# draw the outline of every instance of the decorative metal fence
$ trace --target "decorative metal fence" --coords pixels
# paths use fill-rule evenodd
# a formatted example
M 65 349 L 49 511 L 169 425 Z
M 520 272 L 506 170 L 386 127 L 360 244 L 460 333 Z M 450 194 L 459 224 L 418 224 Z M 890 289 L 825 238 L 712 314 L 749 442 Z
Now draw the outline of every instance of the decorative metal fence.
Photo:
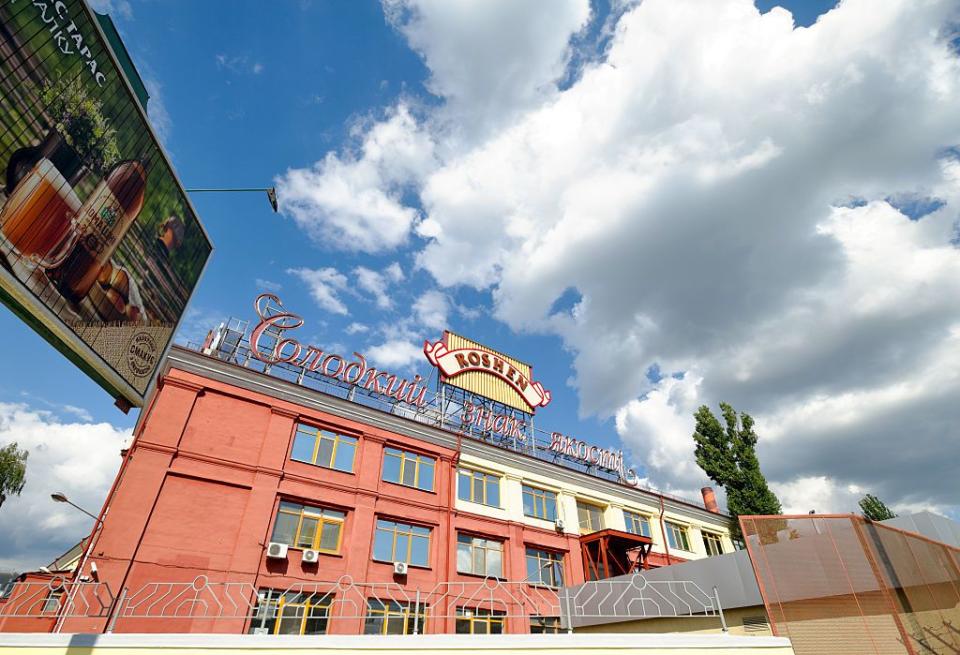
M 559 599 L 565 610 L 565 615 L 576 625 L 580 619 L 610 619 L 619 621 L 640 618 L 688 617 L 695 616 L 717 617 L 726 632 L 726 626 L 716 587 L 709 593 L 692 581 L 649 581 L 639 573 L 628 578 L 595 581 L 561 590 Z
M 0 603 L 0 617 L 48 618 L 71 617 L 107 617 L 115 599 L 107 584 L 98 582 L 71 581 L 61 576 L 57 576 L 46 582 L 37 581 L 16 583 L 11 585 L 9 593 Z
M 149 582 L 132 591 L 124 589 L 115 598 L 105 583 L 92 582 L 20 583 L 0 606 L 0 617 L 102 619 L 104 631 L 199 632 L 245 632 L 287 634 L 320 633 L 411 634 L 457 632 L 507 633 L 571 631 L 578 618 L 622 620 L 649 618 L 711 616 L 723 617 L 716 590 L 709 594 L 692 582 L 649 581 L 639 574 L 628 579 L 590 582 L 574 587 L 560 589 L 488 578 L 475 582 L 443 582 L 421 587 L 385 582 L 358 582 L 346 575 L 335 581 L 305 581 L 283 586 L 264 581 L 257 585 L 247 582 L 216 582 L 202 575 L 189 582 Z
M 741 516 L 743 532 L 774 634 L 789 637 L 797 655 L 823 653 L 912 655 L 960 653 L 960 549 L 853 515 Z

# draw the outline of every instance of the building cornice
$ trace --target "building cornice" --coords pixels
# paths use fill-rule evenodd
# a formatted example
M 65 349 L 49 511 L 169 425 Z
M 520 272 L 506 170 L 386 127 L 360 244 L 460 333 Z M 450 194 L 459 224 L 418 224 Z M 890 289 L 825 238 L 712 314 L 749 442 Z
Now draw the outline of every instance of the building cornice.
M 559 482 L 579 486 L 621 499 L 625 502 L 638 502 L 658 506 L 662 497 L 665 509 L 677 514 L 694 518 L 707 523 L 725 523 L 729 526 L 730 516 L 709 511 L 704 508 L 647 490 L 628 487 L 521 453 L 504 449 L 469 438 L 458 439 L 456 434 L 417 421 L 343 399 L 228 362 L 207 356 L 175 345 L 170 350 L 164 372 L 165 376 L 173 368 L 212 379 L 225 384 L 346 419 L 370 425 L 377 428 L 455 450 L 459 444 L 463 453 L 542 475 L 545 471 Z

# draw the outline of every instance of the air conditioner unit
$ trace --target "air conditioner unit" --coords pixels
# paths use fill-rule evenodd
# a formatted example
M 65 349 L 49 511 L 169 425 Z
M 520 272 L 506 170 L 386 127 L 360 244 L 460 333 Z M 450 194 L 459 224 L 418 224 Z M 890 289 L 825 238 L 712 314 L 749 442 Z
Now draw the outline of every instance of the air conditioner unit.
M 319 551 L 310 549 L 304 549 L 302 555 L 302 563 L 317 563 L 319 559 Z
M 400 561 L 393 562 L 394 572 L 395 575 L 406 575 L 408 571 L 408 563 Z
M 274 559 L 286 559 L 287 555 L 288 545 L 283 543 L 269 542 L 267 549 L 267 557 Z
M 563 532 L 565 527 L 564 525 L 564 521 L 563 520 L 558 518 L 555 522 L 555 527 L 556 531 L 561 532 Z

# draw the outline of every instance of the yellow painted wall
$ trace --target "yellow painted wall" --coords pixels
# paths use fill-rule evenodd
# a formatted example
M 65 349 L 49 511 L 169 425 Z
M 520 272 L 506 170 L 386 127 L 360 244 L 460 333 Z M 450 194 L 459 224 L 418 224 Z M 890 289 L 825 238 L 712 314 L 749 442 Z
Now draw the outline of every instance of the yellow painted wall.
M 659 521 L 659 506 L 639 493 L 631 494 L 629 489 L 624 489 L 622 494 L 606 494 L 574 485 L 559 486 L 554 478 L 507 465 L 500 462 L 482 459 L 473 455 L 464 454 L 460 460 L 460 466 L 501 475 L 501 508 L 496 508 L 457 499 L 456 506 L 458 510 L 505 520 L 511 520 L 546 529 L 553 529 L 553 523 L 523 515 L 522 488 L 524 484 L 553 491 L 558 494 L 558 515 L 564 522 L 565 532 L 580 534 L 576 504 L 578 499 L 604 508 L 604 527 L 625 531 L 624 510 L 646 515 L 649 519 L 654 552 L 665 553 L 665 540 Z M 687 526 L 692 551 L 684 551 L 671 548 L 670 553 L 689 560 L 707 557 L 700 530 L 704 529 L 721 535 L 725 552 L 732 552 L 734 548 L 731 540 L 728 519 L 718 514 L 713 521 L 705 521 L 698 516 L 686 515 L 667 509 L 663 519 Z M 636 500 L 624 498 L 635 494 Z
M 788 640 L 778 638 L 672 634 L 664 635 L 497 635 L 356 636 L 278 637 L 226 635 L 24 635 L 0 634 L 0 655 L 235 655 L 248 652 L 252 655 L 294 655 L 310 653 L 329 655 L 394 655 L 400 653 L 416 653 L 420 655 L 476 655 L 487 652 L 500 654 L 559 653 L 576 655 L 794 655 Z

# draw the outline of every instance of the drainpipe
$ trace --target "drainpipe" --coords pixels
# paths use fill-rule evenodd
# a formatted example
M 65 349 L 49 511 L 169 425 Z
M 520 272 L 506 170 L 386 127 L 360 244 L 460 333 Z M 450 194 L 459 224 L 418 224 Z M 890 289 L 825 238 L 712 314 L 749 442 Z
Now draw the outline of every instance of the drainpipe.
M 664 547 L 667 561 L 667 565 L 671 565 L 671 560 L 669 551 L 668 536 L 665 527 L 664 518 L 665 509 L 663 495 L 659 495 L 660 507 L 659 523 L 660 523 L 661 530 L 664 540 Z

